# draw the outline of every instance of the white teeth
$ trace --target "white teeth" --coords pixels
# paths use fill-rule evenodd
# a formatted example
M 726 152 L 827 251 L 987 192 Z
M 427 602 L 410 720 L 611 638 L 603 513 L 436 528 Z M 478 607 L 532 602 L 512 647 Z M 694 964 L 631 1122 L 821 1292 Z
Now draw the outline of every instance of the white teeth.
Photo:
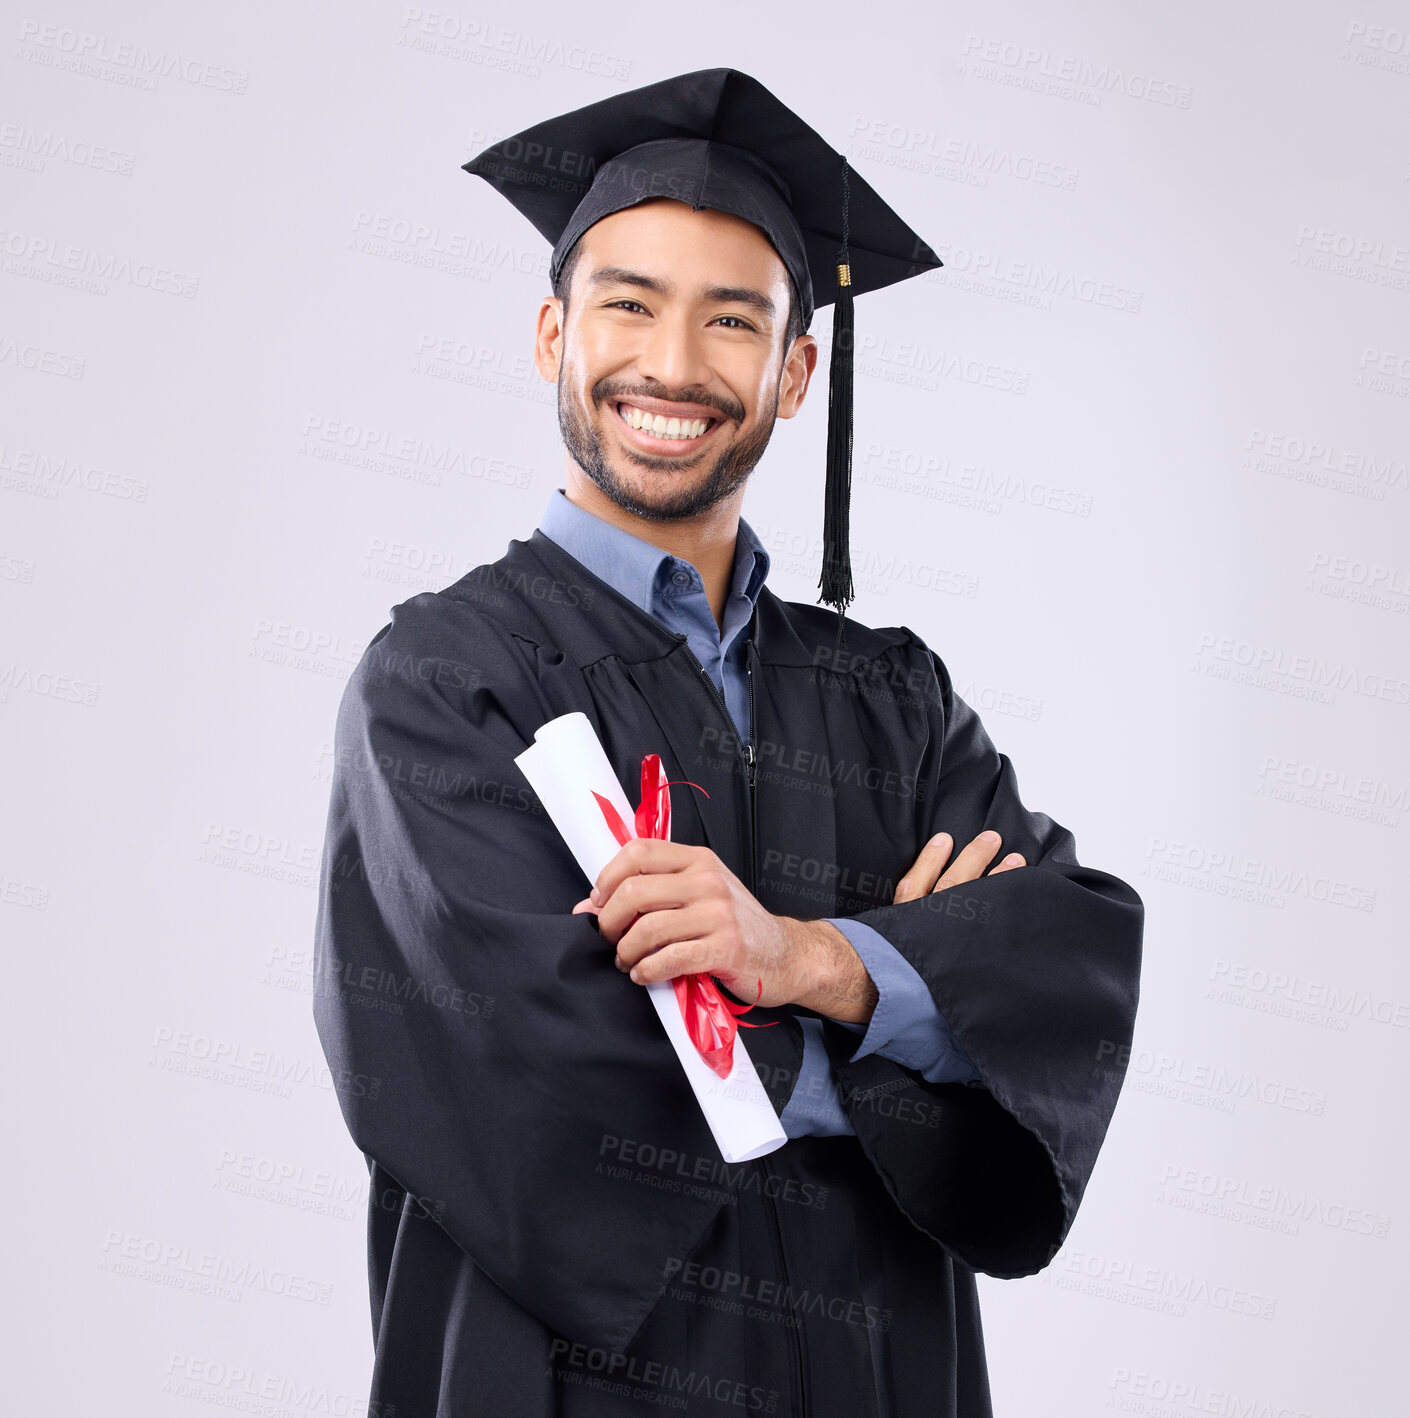
M 632 405 L 624 403 L 618 406 L 622 417 L 629 426 L 648 432 L 657 437 L 676 439 L 688 439 L 697 437 L 704 433 L 709 423 L 709 419 L 684 419 L 650 414 Z

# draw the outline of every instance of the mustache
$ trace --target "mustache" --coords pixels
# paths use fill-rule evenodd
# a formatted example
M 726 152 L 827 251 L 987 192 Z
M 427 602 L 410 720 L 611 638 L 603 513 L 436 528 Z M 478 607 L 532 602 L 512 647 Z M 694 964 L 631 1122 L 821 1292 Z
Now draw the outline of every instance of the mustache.
M 704 390 L 667 391 L 663 386 L 630 386 L 614 382 L 602 381 L 593 388 L 593 399 L 598 404 L 624 398 L 641 397 L 671 403 L 693 404 L 716 409 L 722 417 L 738 424 L 743 422 L 745 415 L 744 407 L 736 402 L 723 399 Z

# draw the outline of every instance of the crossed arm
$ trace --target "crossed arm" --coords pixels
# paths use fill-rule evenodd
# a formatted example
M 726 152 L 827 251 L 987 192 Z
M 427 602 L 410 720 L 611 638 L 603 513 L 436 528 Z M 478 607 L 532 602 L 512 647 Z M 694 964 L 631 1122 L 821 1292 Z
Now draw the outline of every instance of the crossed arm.
M 740 1000 L 769 1007 L 794 1004 L 845 1023 L 867 1025 L 878 1002 L 878 989 L 857 951 L 840 929 L 824 920 L 805 920 L 769 913 L 710 848 L 638 837 L 624 845 L 598 875 L 590 895 L 574 905 L 573 911 L 597 914 L 599 933 L 616 948 L 616 966 L 641 985 L 702 971 L 713 975 Z M 975 837 L 946 868 L 954 844 L 949 833 L 939 832 L 926 843 L 913 864 L 897 884 L 894 905 L 983 876 L 1002 846 L 999 834 L 988 830 Z M 988 874 L 993 875 L 1027 865 L 1019 853 L 1009 853 Z

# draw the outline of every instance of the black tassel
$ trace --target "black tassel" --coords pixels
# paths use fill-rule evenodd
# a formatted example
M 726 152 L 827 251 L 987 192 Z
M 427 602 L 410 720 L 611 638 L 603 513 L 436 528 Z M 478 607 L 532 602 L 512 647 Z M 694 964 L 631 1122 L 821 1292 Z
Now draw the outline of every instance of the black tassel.
M 843 158 L 842 244 L 838 254 L 836 274 L 838 289 L 834 304 L 829 381 L 828 435 L 826 456 L 823 566 L 820 580 L 822 600 L 834 606 L 837 612 L 836 653 L 842 649 L 845 607 L 854 597 L 849 548 L 849 511 L 853 431 L 853 369 L 854 319 L 849 252 L 847 160 Z

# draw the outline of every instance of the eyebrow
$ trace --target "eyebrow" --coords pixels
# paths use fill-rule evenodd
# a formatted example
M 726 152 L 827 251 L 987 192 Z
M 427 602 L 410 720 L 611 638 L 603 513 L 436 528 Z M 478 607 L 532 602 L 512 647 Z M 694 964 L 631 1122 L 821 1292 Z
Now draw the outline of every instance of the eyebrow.
M 620 266 L 607 266 L 594 271 L 589 278 L 589 286 L 626 285 L 668 296 L 674 293 L 674 284 L 655 277 Z M 722 286 L 710 286 L 702 292 L 703 299 L 709 302 L 724 302 L 744 305 L 767 319 L 774 319 L 778 309 L 772 299 L 762 292 L 750 287 Z

